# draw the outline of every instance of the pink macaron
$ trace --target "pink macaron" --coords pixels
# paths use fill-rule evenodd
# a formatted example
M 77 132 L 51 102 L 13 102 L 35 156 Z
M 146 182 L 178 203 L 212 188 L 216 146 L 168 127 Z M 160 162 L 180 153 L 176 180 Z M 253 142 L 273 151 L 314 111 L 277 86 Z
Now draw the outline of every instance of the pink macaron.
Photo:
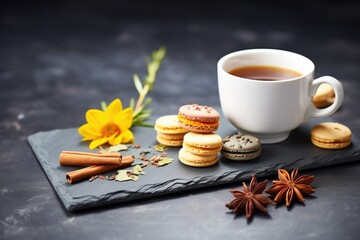
M 217 130 L 220 122 L 220 116 L 218 112 L 213 108 L 208 106 L 195 104 L 187 104 L 189 105 L 184 105 L 179 108 L 178 117 L 178 125 L 193 132 L 208 133 L 213 132 Z

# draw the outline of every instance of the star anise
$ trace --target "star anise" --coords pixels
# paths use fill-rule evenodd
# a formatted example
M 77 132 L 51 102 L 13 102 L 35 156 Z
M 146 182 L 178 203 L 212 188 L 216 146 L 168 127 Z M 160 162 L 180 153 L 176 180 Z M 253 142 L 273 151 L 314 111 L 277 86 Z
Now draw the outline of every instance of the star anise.
M 315 192 L 315 189 L 314 189 L 308 185 L 314 180 L 314 176 L 306 175 L 298 176 L 298 168 L 294 168 L 290 175 L 285 169 L 278 169 L 278 180 L 274 180 L 269 188 L 265 192 L 271 195 L 275 196 L 274 201 L 277 203 L 281 202 L 285 198 L 286 205 L 288 208 L 291 204 L 295 195 L 302 204 L 305 200 L 303 195 L 308 195 Z
M 225 205 L 227 207 L 237 214 L 243 212 L 247 213 L 245 218 L 250 219 L 253 214 L 255 208 L 256 208 L 263 212 L 267 213 L 266 204 L 276 204 L 273 200 L 262 194 L 266 187 L 267 179 L 260 183 L 257 183 L 257 180 L 255 176 L 252 176 L 249 187 L 243 182 L 243 191 L 237 190 L 231 190 L 230 193 L 236 198 Z

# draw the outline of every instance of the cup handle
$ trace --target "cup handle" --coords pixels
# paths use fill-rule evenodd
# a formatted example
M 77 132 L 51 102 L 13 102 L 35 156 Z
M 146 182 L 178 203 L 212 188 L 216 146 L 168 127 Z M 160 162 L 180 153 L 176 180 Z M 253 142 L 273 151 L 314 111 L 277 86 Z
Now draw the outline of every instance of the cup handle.
M 311 96 L 311 100 L 314 94 L 315 95 L 317 88 L 323 83 L 327 83 L 331 85 L 334 90 L 335 95 L 335 99 L 332 105 L 323 109 L 319 109 L 315 107 L 313 103 L 311 102 L 307 112 L 306 120 L 317 117 L 325 117 L 329 116 L 334 113 L 339 109 L 343 102 L 344 95 L 344 91 L 341 82 L 334 78 L 330 76 L 322 76 L 312 81 L 310 92 Z

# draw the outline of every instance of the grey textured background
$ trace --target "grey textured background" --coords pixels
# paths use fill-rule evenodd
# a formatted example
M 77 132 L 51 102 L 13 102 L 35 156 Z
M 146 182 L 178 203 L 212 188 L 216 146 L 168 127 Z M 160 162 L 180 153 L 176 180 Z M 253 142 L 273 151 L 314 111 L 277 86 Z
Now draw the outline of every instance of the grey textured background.
M 345 91 L 345 99 L 342 108 L 332 117 L 351 128 L 355 135 L 360 135 L 359 93 L 360 85 L 360 37 L 356 27 L 360 25 L 359 13 L 360 7 L 358 1 L 323 1 L 279 2 L 255 1 L 234 4 L 229 1 L 209 3 L 162 1 L 74 1 L 23 1 L 14 0 L 1 2 L 0 56 L 0 239 L 211 239 L 226 238 L 259 239 L 275 238 L 284 239 L 358 239 L 360 235 L 359 224 L 359 199 L 360 166 L 357 162 L 304 171 L 300 174 L 314 174 L 316 179 L 313 185 L 317 191 L 314 196 L 306 199 L 306 205 L 295 204 L 290 210 L 283 205 L 269 208 L 269 216 L 256 215 L 249 224 L 243 216 L 236 218 L 223 206 L 233 198 L 228 190 L 241 187 L 241 183 L 137 201 L 104 208 L 72 213 L 65 210 L 26 141 L 28 136 L 39 131 L 77 127 L 84 123 L 84 113 L 89 108 L 98 108 L 101 100 L 109 101 L 120 96 L 125 104 L 136 92 L 131 80 L 133 73 L 144 74 L 146 56 L 161 45 L 167 46 L 168 53 L 159 73 L 155 89 L 152 93 L 155 115 L 161 115 L 176 112 L 179 105 L 191 102 L 215 106 L 219 105 L 216 74 L 216 62 L 226 53 L 245 48 L 265 47 L 278 48 L 298 52 L 312 59 L 316 65 L 316 76 L 331 75 L 342 81 Z

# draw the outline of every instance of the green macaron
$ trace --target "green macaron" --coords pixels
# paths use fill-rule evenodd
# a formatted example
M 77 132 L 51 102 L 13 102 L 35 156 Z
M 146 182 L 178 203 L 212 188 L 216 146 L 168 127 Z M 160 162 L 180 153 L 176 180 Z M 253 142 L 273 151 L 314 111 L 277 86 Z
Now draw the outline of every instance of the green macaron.
M 261 151 L 261 143 L 259 139 L 253 136 L 249 135 L 234 134 L 232 135 L 226 136 L 223 140 L 222 148 L 221 152 L 222 156 L 228 159 L 233 160 L 241 161 L 242 160 L 248 160 L 256 158 L 260 155 Z

